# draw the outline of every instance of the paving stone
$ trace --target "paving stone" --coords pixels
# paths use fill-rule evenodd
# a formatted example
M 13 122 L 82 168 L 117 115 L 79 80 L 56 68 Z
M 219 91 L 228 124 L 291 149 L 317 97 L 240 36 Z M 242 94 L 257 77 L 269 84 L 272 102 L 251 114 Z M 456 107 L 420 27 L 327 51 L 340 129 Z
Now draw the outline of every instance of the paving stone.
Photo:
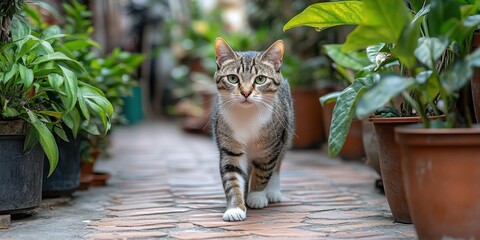
M 122 217 L 127 216 L 135 216 L 146 215 L 161 214 L 176 213 L 189 211 L 189 209 L 183 208 L 164 207 L 166 208 L 155 208 L 139 210 L 132 211 L 112 212 L 109 214 L 116 216 Z
M 241 230 L 248 231 L 246 230 L 267 229 L 283 229 L 297 227 L 306 226 L 309 224 L 295 223 L 276 223 L 273 222 L 269 223 L 255 223 L 249 224 L 233 225 L 224 227 L 220 227 L 227 230 Z
M 163 224 L 161 225 L 157 225 L 137 226 L 90 226 L 87 228 L 103 231 L 136 231 L 151 230 L 155 230 L 169 228 L 174 228 L 177 226 L 175 225 L 167 225 Z
M 246 231 L 246 232 L 257 235 L 269 237 L 282 237 L 301 238 L 305 239 L 308 238 L 314 238 L 325 237 L 328 235 L 325 233 L 313 232 L 305 230 L 290 228 L 286 229 L 260 229 L 250 230 Z
M 328 236 L 332 238 L 349 239 L 359 239 L 357 238 L 365 239 L 369 239 L 377 237 L 385 237 L 379 232 L 369 231 L 366 231 L 362 232 L 340 232 L 329 234 Z M 395 238 L 383 238 L 386 239 L 398 239 L 394 237 Z
M 153 238 L 164 237 L 168 236 L 168 234 L 164 232 L 104 232 L 100 233 L 94 233 L 86 235 L 87 238 L 92 239 L 132 239 L 149 238 Z
M 136 210 L 141 209 L 148 209 L 158 207 L 168 207 L 172 205 L 168 203 L 159 204 L 161 203 L 142 203 L 140 204 L 136 203 L 134 204 L 127 204 L 117 205 L 106 207 L 107 210 L 116 211 Z
M 377 212 L 371 211 L 328 211 L 324 212 L 321 212 L 313 213 L 308 217 L 311 218 L 315 218 L 334 219 L 351 219 L 360 218 L 371 217 L 382 216 L 382 214 Z
M 90 226 L 115 226 L 119 227 L 136 226 L 147 226 L 151 225 L 168 224 L 177 223 L 178 221 L 171 219 L 160 219 L 150 220 L 126 218 L 115 218 L 113 219 L 103 219 L 95 222 L 89 225 Z
M 184 240 L 191 239 L 206 239 L 223 238 L 227 238 L 248 236 L 249 234 L 250 233 L 240 232 L 232 232 L 228 231 L 230 232 L 189 232 L 175 233 L 171 235 L 171 237 L 179 239 L 186 239 Z
M 5 229 L 10 227 L 11 221 L 11 215 L 7 214 L 9 215 L 0 215 L 0 229 Z

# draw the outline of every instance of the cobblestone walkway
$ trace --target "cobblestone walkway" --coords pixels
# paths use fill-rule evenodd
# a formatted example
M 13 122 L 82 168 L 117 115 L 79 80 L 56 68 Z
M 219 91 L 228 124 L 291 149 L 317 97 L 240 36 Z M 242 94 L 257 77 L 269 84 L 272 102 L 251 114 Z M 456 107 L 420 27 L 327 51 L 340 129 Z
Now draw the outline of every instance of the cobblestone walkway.
M 120 129 L 113 134 L 114 138 L 113 157 L 107 164 L 113 166 L 115 188 L 106 207 L 107 213 L 103 218 L 90 222 L 87 227 L 92 231 L 84 237 L 97 239 L 142 238 L 204 239 L 233 237 L 237 239 L 248 238 L 301 239 L 415 239 L 414 226 L 394 223 L 384 196 L 374 189 L 375 173 L 362 164 L 326 158 L 325 153 L 318 151 L 292 151 L 287 154 L 281 174 L 282 203 L 274 204 L 259 210 L 251 209 L 247 210 L 247 219 L 242 222 L 223 222 L 222 217 L 225 201 L 218 170 L 218 154 L 212 141 L 207 137 L 182 133 L 175 124 L 148 123 Z

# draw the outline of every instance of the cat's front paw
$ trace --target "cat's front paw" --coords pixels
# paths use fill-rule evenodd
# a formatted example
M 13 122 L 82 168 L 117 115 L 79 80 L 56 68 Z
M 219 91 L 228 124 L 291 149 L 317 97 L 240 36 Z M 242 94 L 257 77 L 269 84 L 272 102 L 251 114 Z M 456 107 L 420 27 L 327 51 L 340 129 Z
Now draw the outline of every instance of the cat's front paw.
M 268 192 L 267 193 L 267 198 L 269 203 L 274 203 L 281 202 L 281 197 L 282 195 L 280 191 L 270 191 Z
M 246 212 L 239 208 L 233 208 L 226 210 L 223 216 L 224 221 L 242 221 L 246 219 Z
M 267 206 L 268 204 L 268 200 L 265 193 L 263 192 L 251 192 L 248 194 L 247 201 L 247 205 L 252 208 L 263 208 Z

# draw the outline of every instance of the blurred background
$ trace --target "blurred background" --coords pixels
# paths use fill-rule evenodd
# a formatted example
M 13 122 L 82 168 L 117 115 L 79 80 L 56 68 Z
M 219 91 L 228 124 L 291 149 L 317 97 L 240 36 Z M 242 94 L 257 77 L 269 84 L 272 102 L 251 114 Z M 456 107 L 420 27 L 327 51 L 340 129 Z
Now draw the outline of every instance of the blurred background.
M 232 48 L 237 51 L 248 50 L 263 51 L 277 39 L 281 39 L 285 42 L 286 48 L 282 73 L 288 80 L 292 88 L 296 109 L 298 126 L 305 126 L 305 130 L 296 128 L 297 136 L 294 146 L 300 148 L 318 147 L 326 139 L 329 117 L 321 115 L 323 110 L 319 103 L 318 98 L 326 93 L 343 88 L 344 82 L 322 50 L 322 44 L 343 42 L 346 34 L 352 29 L 345 27 L 339 27 L 317 32 L 310 28 L 302 27 L 283 32 L 282 28 L 287 21 L 310 5 L 319 1 L 293 0 L 201 0 L 123 0 L 83 1 L 79 0 L 77 4 L 84 5 L 84 10 L 75 5 L 73 7 L 79 17 L 70 20 L 77 23 L 78 31 L 91 32 L 91 38 L 101 46 L 90 50 L 112 60 L 112 64 L 116 64 L 123 53 L 141 54 L 144 58 L 138 65 L 130 64 L 132 81 L 122 93 L 117 111 L 122 124 L 134 124 L 144 119 L 172 118 L 179 120 L 179 124 L 185 131 L 209 134 L 208 121 L 212 99 L 216 90 L 213 80 L 215 65 L 214 39 L 219 36 L 225 38 Z M 62 16 L 69 13 L 62 5 L 65 1 L 55 0 L 43 1 L 51 6 Z M 63 17 L 56 18 L 54 14 L 47 14 L 47 20 L 62 25 Z M 104 91 L 114 88 L 115 84 L 110 85 Z M 83 17 L 84 26 L 80 24 Z

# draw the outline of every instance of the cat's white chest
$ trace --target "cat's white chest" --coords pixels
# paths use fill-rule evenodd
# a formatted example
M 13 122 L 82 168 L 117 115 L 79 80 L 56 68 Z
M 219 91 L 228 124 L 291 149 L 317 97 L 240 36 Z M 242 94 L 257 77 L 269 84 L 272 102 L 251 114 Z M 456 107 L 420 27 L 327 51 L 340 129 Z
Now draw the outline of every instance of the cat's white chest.
M 228 124 L 233 131 L 233 135 L 238 142 L 248 145 L 256 140 L 261 132 L 261 130 L 264 126 L 270 119 L 270 114 L 262 114 L 255 108 L 250 108 L 248 109 L 238 109 L 234 111 L 231 111 L 225 116 Z

